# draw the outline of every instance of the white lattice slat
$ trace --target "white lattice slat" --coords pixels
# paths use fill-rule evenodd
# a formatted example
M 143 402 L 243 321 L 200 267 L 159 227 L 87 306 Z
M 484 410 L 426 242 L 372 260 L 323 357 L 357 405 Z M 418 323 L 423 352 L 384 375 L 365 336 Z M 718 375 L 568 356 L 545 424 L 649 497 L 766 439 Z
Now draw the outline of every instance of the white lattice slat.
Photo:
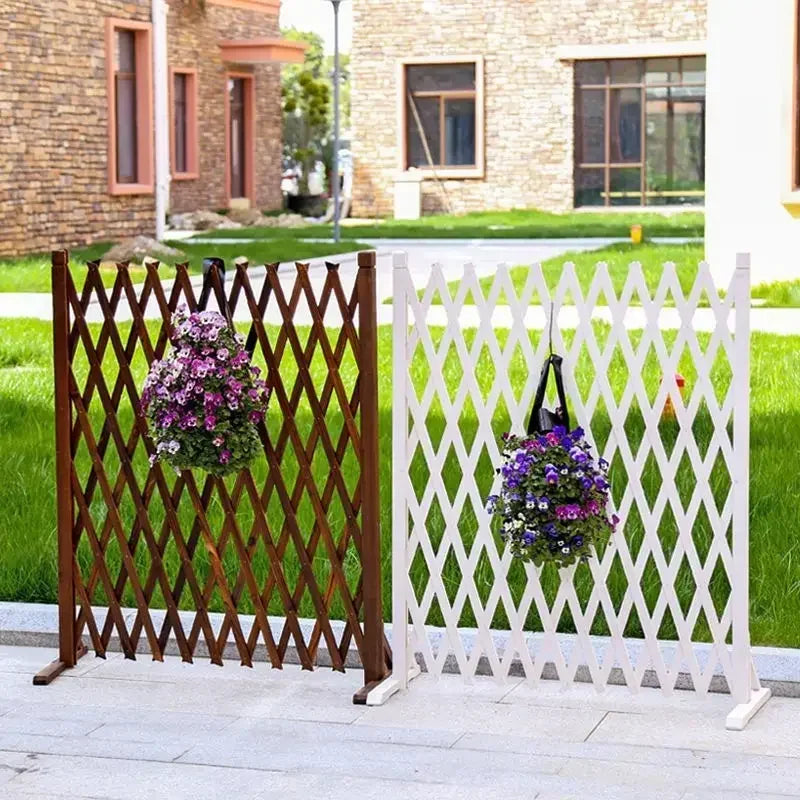
M 508 267 L 500 264 L 485 294 L 473 265 L 467 264 L 453 294 L 438 264 L 418 295 L 402 252 L 394 255 L 393 378 L 393 623 L 394 679 L 367 702 L 381 702 L 416 673 L 415 652 L 420 653 L 427 671 L 437 676 L 454 667 L 468 681 L 481 669 L 504 681 L 516 664 L 535 685 L 550 664 L 566 688 L 585 670 L 598 691 L 621 677 L 633 692 L 654 677 L 664 693 L 673 692 L 681 674 L 687 674 L 696 693 L 708 693 L 716 670 L 725 675 L 737 705 L 728 725 L 740 729 L 769 696 L 755 677 L 750 650 L 748 610 L 749 261 L 742 256 L 729 290 L 721 300 L 707 264 L 701 264 L 690 292 L 684 296 L 674 264 L 666 264 L 657 287 L 651 293 L 640 264 L 634 262 L 618 295 L 606 264 L 599 262 L 584 297 L 574 265 L 567 264 L 552 292 L 539 265 L 531 266 L 523 290 L 517 295 Z M 595 449 L 612 465 L 621 526 L 607 547 L 584 567 L 561 570 L 555 593 L 544 568 L 517 564 L 494 533 L 485 506 L 487 478 L 496 492 L 500 479 L 487 471 L 500 463 L 500 416 L 507 412 L 511 431 L 523 432 L 548 344 L 546 335 L 528 330 L 534 301 L 557 317 L 565 304 L 574 306 L 575 330 L 553 329 L 553 348 L 564 356 L 564 375 L 573 421 L 582 426 Z M 698 337 L 692 322 L 702 302 L 709 304 L 716 324 L 709 334 Z M 683 359 L 689 359 L 694 373 L 690 395 L 684 401 L 675 378 Z M 662 412 L 669 399 L 674 409 L 676 432 L 672 445 L 661 437 Z M 512 324 L 497 332 L 491 323 L 502 294 L 507 302 Z M 712 583 L 721 569 L 729 589 L 720 614 L 715 606 Z M 672 303 L 681 326 L 666 337 L 659 321 Z M 715 391 L 714 377 L 721 359 L 731 376 L 720 399 Z M 640 304 L 644 326 L 632 333 L 627 323 L 632 303 Z M 714 479 L 720 469 L 730 482 L 719 506 L 715 499 Z M 702 453 L 693 427 L 702 417 L 711 423 Z M 424 458 L 428 479 L 415 487 L 411 464 Z M 460 321 L 469 297 L 478 326 L 465 330 Z M 694 587 L 684 612 L 676 583 L 690 581 Z M 701 617 L 712 643 L 710 651 L 696 647 Z M 523 571 L 525 584 L 516 600 L 508 573 Z M 578 363 L 589 366 L 592 382 L 582 395 Z M 643 637 L 634 641 L 624 635 L 635 614 Z M 669 616 L 674 627 L 675 640 L 665 641 L 658 635 Z M 441 414 L 441 435 L 431 436 L 432 409 Z M 600 303 L 607 305 L 610 324 L 598 323 L 595 312 Z M 598 447 L 603 412 L 610 428 L 602 447 Z M 596 621 L 604 622 L 609 634 L 600 638 L 591 632 Z M 571 635 L 563 632 L 562 615 L 568 612 L 575 630 Z M 502 611 L 509 630 L 494 631 L 493 622 Z M 528 367 L 522 384 L 511 376 L 521 362 Z M 525 629 L 532 609 L 540 621 L 535 632 Z M 703 518 L 711 532 L 709 543 L 698 539 Z M 666 544 L 667 518 L 674 520 L 674 542 Z M 631 440 L 627 425 L 641 425 L 641 439 Z M 429 323 L 435 303 L 444 326 Z M 474 517 L 474 537 L 465 533 L 471 507 Z M 465 438 L 463 424 L 476 426 L 471 442 Z M 645 581 L 660 583 L 655 601 Z M 637 516 L 642 528 L 637 550 L 634 533 Z M 475 621 L 468 631 L 463 621 L 470 610 Z M 627 374 L 619 390 L 620 363 Z M 459 574 L 455 592 L 446 584 Z M 653 392 L 653 369 L 661 376 Z M 653 494 L 654 469 L 659 477 Z

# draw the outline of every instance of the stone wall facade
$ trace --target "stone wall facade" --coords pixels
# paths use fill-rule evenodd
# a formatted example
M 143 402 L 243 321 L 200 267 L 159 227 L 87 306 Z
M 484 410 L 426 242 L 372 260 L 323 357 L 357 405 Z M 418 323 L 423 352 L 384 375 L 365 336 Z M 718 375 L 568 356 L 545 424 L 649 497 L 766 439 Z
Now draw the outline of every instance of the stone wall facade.
M 354 0 L 351 109 L 355 166 L 353 215 L 391 217 L 393 210 L 393 178 L 400 168 L 402 138 L 398 116 L 398 69 L 404 58 L 481 56 L 484 63 L 484 177 L 442 181 L 455 212 L 530 207 L 563 212 L 573 205 L 573 62 L 559 58 L 558 47 L 574 45 L 609 45 L 706 40 L 706 0 L 536 0 L 406 0 L 399 8 L 395 0 Z M 423 181 L 423 212 L 434 213 L 443 210 L 442 193 L 433 179 Z
M 108 97 L 106 72 L 105 29 L 107 17 L 150 22 L 151 0 L 2 0 L 0 8 L 0 257 L 154 233 L 155 200 L 153 191 L 139 195 L 110 195 L 108 185 Z M 199 177 L 170 184 L 171 211 L 228 207 L 225 185 L 225 99 L 227 70 L 255 74 L 255 167 L 253 204 L 264 210 L 281 206 L 281 160 L 280 64 L 273 63 L 248 66 L 223 63 L 218 41 L 279 36 L 277 6 L 271 3 L 206 1 L 204 12 L 186 0 L 170 0 L 168 19 L 168 66 L 198 69 Z

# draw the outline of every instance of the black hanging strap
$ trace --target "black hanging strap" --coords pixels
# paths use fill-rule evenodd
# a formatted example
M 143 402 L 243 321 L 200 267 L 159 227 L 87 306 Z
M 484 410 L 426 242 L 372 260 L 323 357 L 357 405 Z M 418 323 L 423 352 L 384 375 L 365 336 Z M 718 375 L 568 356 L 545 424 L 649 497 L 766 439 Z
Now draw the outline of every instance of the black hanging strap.
M 563 381 L 562 368 L 563 358 L 553 352 L 553 338 L 554 306 L 551 300 L 549 327 L 549 355 L 544 364 L 541 372 L 532 410 L 528 422 L 527 432 L 529 436 L 546 433 L 553 430 L 556 425 L 560 425 L 569 430 L 570 426 L 569 415 Z M 559 404 L 559 408 L 555 411 L 551 411 L 543 407 L 550 373 L 551 365 L 553 370 Z
M 231 331 L 235 332 L 230 306 L 224 287 L 225 279 L 225 263 L 223 259 L 215 257 L 204 259 L 203 264 L 203 284 L 197 307 L 199 312 L 206 310 L 211 292 L 215 294 L 220 311 L 225 318 Z

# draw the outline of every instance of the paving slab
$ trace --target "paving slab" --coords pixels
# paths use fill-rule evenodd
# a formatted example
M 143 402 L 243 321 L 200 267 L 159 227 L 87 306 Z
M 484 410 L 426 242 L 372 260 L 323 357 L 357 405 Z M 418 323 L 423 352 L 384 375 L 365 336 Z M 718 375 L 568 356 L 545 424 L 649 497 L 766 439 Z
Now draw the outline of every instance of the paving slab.
M 250 748 L 247 737 L 225 737 L 224 741 L 211 742 L 191 749 L 177 759 L 179 763 L 218 765 L 248 769 L 258 764 L 258 769 L 280 772 L 287 771 L 332 776 L 348 776 L 356 769 L 360 777 L 388 778 L 392 780 L 493 787 L 513 776 L 518 781 L 547 774 L 556 774 L 566 765 L 563 757 L 540 757 L 533 763 L 524 763 L 514 754 L 495 753 L 489 761 L 476 760 L 468 751 L 437 748 L 418 745 L 360 741 L 329 741 L 324 748 L 303 747 L 302 743 L 278 736 L 260 738 L 258 747 Z
M 688 692 L 667 700 L 654 690 L 632 698 L 616 688 L 602 696 L 582 687 L 566 694 L 551 684 L 532 688 L 515 679 L 506 684 L 479 676 L 468 686 L 460 678 L 423 676 L 383 707 L 352 706 L 351 693 L 363 682 L 363 673 L 306 672 L 291 666 L 279 672 L 262 663 L 251 669 L 184 664 L 171 656 L 163 661 L 110 659 L 81 674 L 60 678 L 48 687 L 33 687 L 30 676 L 53 656 L 46 648 L 5 648 L 0 650 L 0 792 L 2 800 L 73 797 L 130 800 L 147 797 L 282 800 L 318 796 L 330 800 L 429 800 L 533 800 L 650 800 L 738 800 L 800 797 L 800 700 L 773 699 L 743 733 L 723 730 L 730 697 L 696 698 Z
M 729 694 L 724 693 L 699 695 L 692 691 L 674 691 L 668 697 L 657 689 L 643 688 L 633 693 L 625 686 L 606 686 L 601 693 L 591 684 L 574 683 L 563 686 L 557 681 L 541 681 L 536 685 L 520 681 L 516 686 L 510 687 L 500 702 L 513 705 L 528 705 L 546 707 L 586 707 L 603 711 L 618 711 L 626 713 L 652 713 L 660 710 L 694 712 L 705 714 L 712 713 L 724 719 L 735 705 Z
M 699 791 L 688 791 L 681 796 L 681 800 L 785 800 L 800 797 L 798 794 L 767 794 L 759 792 L 739 791 L 730 792 L 728 791 L 713 791 L 701 790 Z
M 236 719 L 225 731 L 225 736 L 236 736 L 246 739 L 253 747 L 260 748 L 262 741 L 273 736 L 283 736 L 292 741 L 302 742 L 304 747 L 309 743 L 323 743 L 327 741 L 352 742 L 356 741 L 393 744 L 421 745 L 431 748 L 451 748 L 464 736 L 461 732 L 450 730 L 431 730 L 403 727 L 380 726 L 365 724 L 337 724 L 291 720 L 271 720 L 268 727 L 259 719 Z
M 800 760 L 791 768 L 781 770 L 749 771 L 742 769 L 724 769 L 705 766 L 698 768 L 662 764 L 658 765 L 613 762 L 605 760 L 589 760 L 585 759 L 569 759 L 559 774 L 565 776 L 611 783 L 618 786 L 640 787 L 645 786 L 654 793 L 672 789 L 676 786 L 691 786 L 695 791 L 708 790 L 736 791 L 757 793 L 792 794 L 800 790 Z
M 523 685 L 523 679 L 514 677 L 504 679 L 480 677 L 468 682 L 460 677 L 445 674 L 437 677 L 427 674 L 422 674 L 412 681 L 413 693 L 416 699 L 430 697 L 438 702 L 445 698 L 456 698 L 460 700 L 479 700 L 489 702 L 500 702 Z
M 12 672 L 30 675 L 32 663 L 38 658 L 48 658 L 37 669 L 43 668 L 56 658 L 56 653 L 48 653 L 39 647 L 11 646 L 0 645 L 0 672 Z M 79 660 L 75 668 L 63 674 L 69 677 L 81 676 L 93 670 L 103 663 L 102 659 L 98 659 L 92 656 L 84 657 Z M 107 660 L 117 660 L 122 658 L 120 654 L 112 653 L 107 656 Z
M 772 698 L 743 731 L 726 731 L 723 716 L 714 713 L 690 715 L 679 711 L 664 709 L 657 714 L 657 725 L 652 715 L 609 712 L 591 736 L 591 742 L 609 742 L 636 744 L 646 741 L 649 745 L 667 748 L 689 748 L 698 750 L 800 758 L 800 703 L 793 699 Z M 800 774 L 797 781 L 800 792 Z
M 228 797 L 245 798 L 255 797 L 259 788 L 265 785 L 279 786 L 281 775 L 252 770 L 119 759 L 44 754 L 38 755 L 34 764 L 13 779 L 11 789 L 39 794 L 39 798 L 46 798 L 63 791 L 66 780 L 93 796 L 114 798 L 118 800 L 141 800 L 148 797 L 175 800 L 217 800 Z
M 401 702 L 390 702 L 380 707 L 371 707 L 357 720 L 355 724 L 384 725 L 394 726 L 403 725 L 428 729 L 457 729 L 466 732 L 500 734 L 515 730 L 530 738 L 542 738 L 569 741 L 584 741 L 602 720 L 605 712 L 584 708 L 550 708 L 545 711 L 527 706 L 517 706 L 481 700 L 460 700 L 453 696 L 435 700 L 430 696 L 417 697 L 412 688 Z
M 6 788 L 8 783 L 26 770 L 30 759 L 29 754 L 14 752 L 8 752 L 0 751 L 0 789 L 2 792 L 2 796 L 6 796 Z
M 532 757 L 543 755 L 548 756 L 561 756 L 582 761 L 603 762 L 660 767 L 672 767 L 727 770 L 737 773 L 769 774 L 776 773 L 795 775 L 800 767 L 800 759 L 788 757 L 751 755 L 742 753 L 722 752 L 651 746 L 645 742 L 635 745 L 595 742 L 591 736 L 588 741 L 579 743 L 534 739 L 523 736 L 492 735 L 484 734 L 465 734 L 452 746 L 456 749 L 464 749 L 487 752 L 509 752 Z
M 96 718 L 75 717 L 69 708 L 51 704 L 49 708 L 41 710 L 40 714 L 30 713 L 28 708 L 21 708 L 13 710 L 2 717 L 2 734 L 36 734 L 67 737 L 85 736 L 103 723 Z
M 112 718 L 102 709 L 93 709 L 95 718 L 101 722 L 99 726 L 86 735 L 90 738 L 113 742 L 147 743 L 172 742 L 182 746 L 184 751 L 193 745 L 207 738 L 226 736 L 231 727 L 242 720 L 232 715 L 217 713 L 203 713 L 132 709 L 123 714 L 117 714 Z
M 117 739 L 105 739 L 93 736 L 59 734 L 55 728 L 53 735 L 0 732 L 0 751 L 70 756 L 82 756 L 102 758 L 114 758 L 135 761 L 153 761 L 172 762 L 184 754 L 190 745 L 180 740 L 162 739 L 158 741 L 121 741 Z
M 67 706 L 95 705 L 142 709 L 165 712 L 190 710 L 207 707 L 235 710 L 238 716 L 285 718 L 347 723 L 359 717 L 363 710 L 351 703 L 352 694 L 362 685 L 362 672 L 334 673 L 328 669 L 305 674 L 298 666 L 273 671 L 267 664 L 260 664 L 251 670 L 232 666 L 221 668 L 206 664 L 189 665 L 168 657 L 163 663 L 140 660 L 102 663 L 88 675 L 59 680 L 49 687 L 30 687 L 31 673 L 7 673 L 4 677 L 5 699 L 12 702 L 26 697 L 36 701 L 45 697 L 52 702 Z M 269 692 L 264 689 L 264 681 L 269 681 Z M 302 673 L 306 679 L 298 680 Z

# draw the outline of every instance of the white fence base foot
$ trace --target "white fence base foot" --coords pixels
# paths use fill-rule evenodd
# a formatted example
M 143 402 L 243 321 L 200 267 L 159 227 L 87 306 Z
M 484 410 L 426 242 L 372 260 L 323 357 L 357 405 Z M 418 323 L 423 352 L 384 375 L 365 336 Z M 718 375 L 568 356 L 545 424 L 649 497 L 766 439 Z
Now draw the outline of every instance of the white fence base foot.
M 739 731 L 743 730 L 756 713 L 762 708 L 771 696 L 771 691 L 768 687 L 755 690 L 752 690 L 749 702 L 737 705 L 728 715 L 726 721 L 726 729 Z
M 388 699 L 399 691 L 401 687 L 401 681 L 393 675 L 391 675 L 376 686 L 367 694 L 366 701 L 366 705 L 371 706 L 379 706 L 384 704 Z M 421 671 L 419 665 L 415 665 L 409 668 L 407 681 L 410 681 L 419 676 Z

